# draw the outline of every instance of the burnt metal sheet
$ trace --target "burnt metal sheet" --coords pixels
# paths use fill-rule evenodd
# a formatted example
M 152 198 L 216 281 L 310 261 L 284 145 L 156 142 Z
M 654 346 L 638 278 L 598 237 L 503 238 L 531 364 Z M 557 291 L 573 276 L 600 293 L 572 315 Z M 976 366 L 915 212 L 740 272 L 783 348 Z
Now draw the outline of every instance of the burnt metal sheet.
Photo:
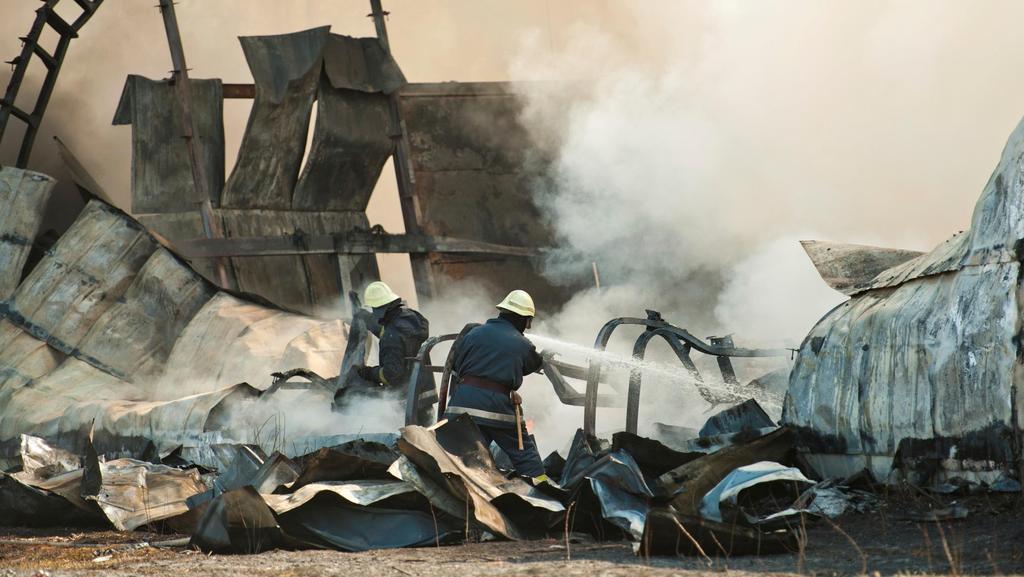
M 274 493 L 278 488 L 291 486 L 299 477 L 301 470 L 295 462 L 279 452 L 273 452 L 263 463 L 254 475 L 250 483 L 261 493 Z
M 514 85 L 499 83 L 474 84 L 479 90 L 466 91 L 467 86 L 458 83 L 432 85 L 433 90 L 402 90 L 401 108 L 408 135 L 416 199 L 420 212 L 418 219 L 423 234 L 455 237 L 513 246 L 544 247 L 554 245 L 554 231 L 534 201 L 534 192 L 546 181 L 552 156 L 535 142 L 519 121 L 523 105 Z M 539 272 L 538 263 L 524 258 L 492 257 L 463 258 L 451 256 L 414 256 L 428 260 L 432 275 L 442 279 L 469 279 L 480 283 L 498 299 L 512 287 L 527 289 L 538 302 L 553 308 L 566 301 L 573 289 L 550 285 Z M 417 284 L 426 286 L 428 279 L 417 278 Z
M 728 408 L 717 413 L 708 419 L 700 430 L 698 436 L 702 438 L 748 431 L 755 431 L 766 428 L 773 428 L 777 425 L 754 399 L 749 399 L 743 402 Z
M 324 57 L 324 68 L 331 85 L 335 88 L 388 95 L 406 84 L 406 79 L 392 56 L 385 51 L 377 38 L 356 38 L 331 33 L 326 45 Z
M 642 537 L 650 502 L 654 496 L 638 466 L 628 452 L 619 450 L 612 452 L 600 458 L 585 474 L 591 489 L 600 504 L 601 514 L 604 519 L 620 528 L 637 541 Z
M 621 431 L 613 434 L 611 450 L 616 451 L 626 451 L 636 463 L 647 482 L 651 482 L 665 473 L 700 457 L 704 453 L 698 452 L 682 452 L 674 450 L 655 439 L 642 437 L 625 431 Z
M 98 463 L 101 484 L 95 494 L 87 495 L 86 499 L 96 503 L 117 530 L 128 531 L 156 522 L 170 519 L 188 512 L 187 498 L 206 490 L 196 469 L 181 470 L 163 465 L 157 465 L 131 459 L 118 459 Z
M 304 152 L 311 111 L 321 76 L 323 52 L 329 33 L 329 27 L 322 27 L 295 33 L 270 36 L 241 37 L 240 41 L 255 82 L 256 95 L 236 163 L 226 184 L 221 199 L 221 206 L 235 208 L 289 209 Z
M 1024 126 L 1021 122 L 1010 136 L 999 162 L 975 206 L 970 230 L 954 236 L 927 254 L 883 272 L 846 302 L 833 309 L 815 326 L 801 345 L 792 374 L 783 420 L 801 429 L 801 441 L 820 474 L 842 473 L 844 469 L 870 467 L 877 478 L 886 480 L 894 463 L 919 482 L 942 481 L 944 476 L 998 477 L 1000 469 L 1014 467 L 1019 458 L 1020 404 L 1019 384 L 1020 284 L 1019 244 L 1024 235 L 1024 189 L 1020 184 L 1024 175 Z
M 795 435 L 791 429 L 782 428 L 747 443 L 728 447 L 686 463 L 660 476 L 656 482 L 655 492 L 661 496 L 672 498 L 671 504 L 674 509 L 684 514 L 697 515 L 703 496 L 736 468 L 766 460 L 782 462 L 792 449 Z
M 160 453 L 182 446 L 190 455 L 196 445 L 211 442 L 211 435 L 221 435 L 219 442 L 245 440 L 254 433 L 229 417 L 260 392 L 243 381 L 250 378 L 259 386 L 269 386 L 272 373 L 306 365 L 330 374 L 340 363 L 347 339 L 342 324 L 289 313 L 218 291 L 166 249 L 126 214 L 95 199 L 14 293 L 13 299 L 0 303 L 0 427 L 0 459 L 5 465 L 18 458 L 22 433 L 41 437 L 58 447 L 80 453 L 91 430 L 98 450 L 117 456 L 138 455 L 148 448 Z M 265 403 L 285 402 L 271 397 Z
M 318 92 L 316 123 L 307 159 L 294 192 L 292 207 L 297 210 L 331 210 L 364 212 L 384 165 L 395 149 L 389 134 L 389 105 L 387 97 L 379 93 L 369 93 L 332 87 L 329 82 L 321 81 Z
M 39 173 L 8 167 L 0 167 L 0 206 L 4 207 L 0 214 L 0 300 L 9 298 L 17 287 L 34 241 L 41 225 L 45 206 L 56 183 L 54 179 Z
M 114 125 L 130 124 L 132 128 L 132 212 L 137 214 L 190 211 L 197 210 L 200 200 L 195 189 L 184 133 L 180 104 L 173 85 L 165 80 L 152 80 L 136 75 L 128 75 L 113 122 Z M 225 177 L 225 150 L 222 84 L 220 79 L 190 79 L 192 95 L 192 112 L 197 136 L 202 143 L 204 170 L 212 206 L 218 206 Z
M 82 510 L 57 494 L 25 484 L 14 477 L 0 472 L 0 526 L 17 526 L 22 527 L 99 525 L 103 520 L 98 514 Z
M 164 371 L 165 363 L 175 342 L 189 321 L 214 294 L 214 288 L 193 271 L 174 258 L 166 249 L 160 248 L 147 261 L 121 299 L 97 320 L 78 346 L 86 358 L 98 359 L 104 368 L 116 375 L 126 375 L 129 380 L 139 382 L 160 376 Z
M 561 503 L 544 495 L 519 478 L 506 479 L 497 468 L 475 425 L 468 417 L 462 416 L 431 431 L 416 425 L 403 427 L 398 449 L 434 483 L 464 502 L 466 509 L 476 522 L 495 534 L 514 539 L 521 539 L 526 534 L 502 510 L 516 509 L 517 517 L 530 513 L 542 518 L 546 513 L 558 513 L 565 510 Z M 503 497 L 502 508 L 492 502 Z
M 273 513 L 253 487 L 246 486 L 225 493 L 215 498 L 205 510 L 190 541 L 190 545 L 205 551 L 220 553 L 243 553 L 252 554 L 276 548 L 286 541 Z
M 415 492 L 414 487 L 404 481 L 384 480 L 326 481 L 305 485 L 294 492 L 286 494 L 262 494 L 264 501 L 279 515 L 296 509 L 305 505 L 318 495 L 324 493 L 329 493 L 341 498 L 351 504 L 365 507 L 399 495 L 403 495 Z
M 855 286 L 867 284 L 882 272 L 918 257 L 925 253 L 917 251 L 832 242 L 808 240 L 801 241 L 801 245 L 823 279 L 831 288 L 848 295 L 856 292 Z
M 566 488 L 572 488 L 583 479 L 585 473 L 601 455 L 605 453 L 610 447 L 607 441 L 587 435 L 582 429 L 577 429 L 567 454 L 560 479 L 560 484 Z
M 762 518 L 749 514 L 743 510 L 739 503 L 742 492 L 755 487 L 762 489 L 768 484 L 780 484 L 798 488 L 793 499 L 814 482 L 806 478 L 799 469 L 768 461 L 762 461 L 736 468 L 703 497 L 699 514 L 706 519 L 718 522 L 743 523 L 757 525 L 776 517 L 779 513 L 788 514 L 798 512 L 787 507 L 792 503 L 779 502 L 775 514 Z M 726 520 L 723 515 L 730 517 Z
M 336 493 L 327 491 L 320 493 L 304 505 L 279 515 L 281 527 L 289 537 L 313 545 L 347 551 L 362 551 L 373 549 L 423 546 L 448 541 L 451 536 L 460 535 L 462 527 L 457 523 L 445 518 L 436 519 L 429 513 L 412 510 L 400 510 L 377 507 L 364 507 L 352 505 Z
M 20 453 L 22 464 L 22 472 L 35 477 L 45 479 L 81 468 L 81 459 L 76 455 L 63 449 L 49 445 L 43 438 L 22 434 L 21 439 L 21 449 Z
M 391 479 L 388 470 L 393 462 L 398 458 L 398 454 L 386 445 L 372 441 L 356 440 L 333 447 L 326 447 L 297 459 L 303 471 L 294 483 L 293 488 L 300 488 L 308 484 L 318 483 L 326 481 L 373 480 Z
M 880 461 L 874 473 L 883 480 L 889 475 L 888 467 L 903 439 L 918 439 L 927 444 L 941 438 L 964 440 L 956 460 L 1004 460 L 1012 453 L 1014 375 L 1017 369 L 1017 351 L 1013 341 L 1019 333 L 1018 290 L 1019 264 L 969 266 L 954 273 L 918 279 L 888 291 L 870 291 L 836 308 L 817 324 L 803 343 L 793 369 L 790 388 L 784 410 L 784 421 L 808 430 L 803 442 L 816 453 L 889 457 Z
M 262 306 L 225 293 L 220 292 L 204 304 L 176 339 L 166 365 L 172 367 L 178 395 L 189 395 L 244 382 L 262 390 L 271 385 L 273 372 L 301 366 L 321 374 L 332 374 L 340 365 L 346 343 L 346 331 L 341 321 L 317 319 Z

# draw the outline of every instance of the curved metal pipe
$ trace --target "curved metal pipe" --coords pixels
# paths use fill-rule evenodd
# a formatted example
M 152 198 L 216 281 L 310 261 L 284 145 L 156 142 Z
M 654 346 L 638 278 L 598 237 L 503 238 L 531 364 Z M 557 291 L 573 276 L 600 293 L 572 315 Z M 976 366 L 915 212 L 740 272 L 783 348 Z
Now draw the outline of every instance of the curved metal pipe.
M 598 390 L 603 363 L 591 357 L 588 362 L 588 366 L 584 405 L 584 432 L 591 436 L 595 435 L 596 423 L 596 415 L 598 396 Z M 631 324 L 623 322 L 631 319 L 619 318 L 610 320 L 602 326 L 595 341 L 594 347 L 596 351 L 603 352 L 606 348 L 612 334 L 617 327 L 622 324 Z
M 664 339 L 676 354 L 680 361 L 694 379 L 699 383 L 703 382 L 699 372 L 689 355 L 689 347 L 681 342 L 673 332 L 662 329 L 644 331 L 636 340 L 633 351 L 633 358 L 638 361 L 642 361 L 645 357 L 647 346 L 654 337 L 660 337 Z M 642 380 L 642 368 L 638 366 L 633 368 L 630 373 L 629 386 L 627 397 L 626 426 L 626 432 L 637 434 L 640 397 Z
M 447 334 L 428 338 L 421 346 L 413 360 L 413 365 L 407 385 L 405 420 L 405 426 L 416 424 L 426 425 L 428 423 L 416 423 L 416 417 L 419 406 L 419 396 L 420 392 L 417 388 L 421 373 L 424 369 L 424 364 L 425 360 L 434 346 L 442 342 L 450 340 L 454 340 L 459 336 L 456 334 Z M 427 370 L 434 367 L 427 366 Z
M 601 352 L 605 350 L 613 332 L 621 325 L 637 325 L 647 327 L 649 332 L 657 332 L 663 336 L 672 336 L 668 341 L 686 368 L 693 374 L 697 370 L 689 358 L 689 350 L 695 350 L 704 354 L 719 357 L 759 357 L 788 356 L 790 351 L 786 349 L 751 349 L 728 346 L 719 346 L 708 343 L 694 336 L 684 329 L 677 327 L 654 315 L 650 318 L 622 317 L 610 320 L 601 328 L 595 341 L 594 350 Z M 592 358 L 588 366 L 587 381 L 584 409 L 584 431 L 590 435 L 594 435 L 596 430 L 596 416 L 599 380 L 603 363 Z M 707 398 L 710 393 L 703 388 L 699 388 L 703 397 Z

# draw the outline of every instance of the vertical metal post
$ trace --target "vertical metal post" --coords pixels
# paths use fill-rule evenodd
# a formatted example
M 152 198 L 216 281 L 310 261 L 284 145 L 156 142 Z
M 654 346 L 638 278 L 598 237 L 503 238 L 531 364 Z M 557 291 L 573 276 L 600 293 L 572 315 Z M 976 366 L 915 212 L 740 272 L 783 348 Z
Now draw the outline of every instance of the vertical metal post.
M 394 164 L 404 225 L 407 234 L 423 234 L 420 225 L 422 215 L 415 192 L 415 180 L 411 162 L 410 147 L 401 108 L 398 90 L 389 95 L 390 135 L 395 142 Z M 429 254 L 409 254 L 418 296 L 421 303 L 434 296 L 434 286 Z M 381 0 L 370 0 L 371 12 L 375 25 L 377 37 L 386 53 L 390 55 L 391 51 L 384 18 L 388 13 L 383 10 Z
M 173 81 L 181 106 L 183 132 L 196 191 L 200 202 L 200 212 L 205 238 L 218 238 L 222 236 L 220 225 L 213 214 L 204 161 L 205 157 L 202 153 L 202 142 L 196 135 L 197 131 L 192 111 L 192 94 L 186 61 L 175 12 L 173 0 L 159 0 L 159 7 L 163 18 L 172 60 L 174 77 Z M 225 260 L 222 256 L 215 260 L 217 273 L 222 287 L 231 288 Z
M 716 359 L 723 377 L 724 383 L 732 385 L 739 385 L 738 379 L 729 357 L 723 356 L 717 356 Z M 717 347 L 723 347 L 732 348 L 734 344 L 731 334 L 723 337 L 709 337 L 711 344 Z

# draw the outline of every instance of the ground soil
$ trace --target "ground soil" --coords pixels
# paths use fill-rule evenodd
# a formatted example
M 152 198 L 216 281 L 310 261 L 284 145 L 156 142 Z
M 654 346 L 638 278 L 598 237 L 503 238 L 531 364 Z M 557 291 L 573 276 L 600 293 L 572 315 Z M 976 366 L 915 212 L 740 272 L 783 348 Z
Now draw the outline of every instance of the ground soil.
M 966 520 L 922 523 L 899 518 L 912 509 L 944 506 L 929 499 L 885 501 L 872 513 L 847 515 L 835 521 L 807 521 L 804 551 L 786 555 L 702 559 L 662 557 L 646 559 L 635 556 L 630 542 L 570 543 L 568 551 L 562 538 L 523 542 L 494 542 L 414 549 L 383 550 L 354 553 L 330 551 L 272 551 L 254 555 L 206 555 L 183 546 L 163 547 L 159 543 L 184 536 L 138 532 L 126 533 L 98 530 L 0 528 L 0 577 L 43 575 L 94 575 L 141 576 L 190 575 L 303 576 L 336 575 L 362 577 L 513 575 L 572 577 L 608 577 L 632 575 L 765 574 L 855 575 L 860 574 L 967 574 L 1002 575 L 1024 572 L 1024 507 L 1020 496 L 978 496 L 957 499 L 971 510 Z

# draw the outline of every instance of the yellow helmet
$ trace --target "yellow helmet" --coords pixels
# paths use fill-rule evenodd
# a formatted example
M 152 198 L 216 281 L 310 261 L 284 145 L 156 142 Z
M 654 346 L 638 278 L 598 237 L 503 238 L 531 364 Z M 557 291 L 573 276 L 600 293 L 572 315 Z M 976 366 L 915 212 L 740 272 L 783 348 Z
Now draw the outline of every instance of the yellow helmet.
M 380 307 L 389 304 L 401 298 L 394 291 L 385 283 L 380 281 L 370 283 L 365 289 L 363 297 L 363 304 L 372 308 Z
M 506 296 L 502 302 L 495 306 L 499 309 L 504 310 L 526 317 L 534 317 L 536 312 L 534 302 L 531 296 L 525 291 L 516 289 L 512 291 Z

